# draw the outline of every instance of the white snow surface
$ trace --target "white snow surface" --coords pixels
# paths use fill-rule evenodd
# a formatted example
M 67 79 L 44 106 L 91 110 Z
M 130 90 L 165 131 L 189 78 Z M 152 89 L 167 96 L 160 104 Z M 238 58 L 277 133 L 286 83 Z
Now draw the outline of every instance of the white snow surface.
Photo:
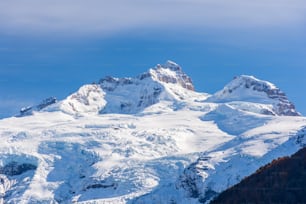
M 0 203 L 107 203 L 111 204 L 124 203 L 182 203 L 207 203 L 216 194 L 237 183 L 260 167 L 278 157 L 292 154 L 306 144 L 306 118 L 299 116 L 282 116 L 262 114 L 262 109 L 270 108 L 274 105 L 266 102 L 270 100 L 241 100 L 218 102 L 206 100 L 210 95 L 193 91 L 191 82 L 184 74 L 179 66 L 172 62 L 167 62 L 138 77 L 121 79 L 109 78 L 97 84 L 86 85 L 64 100 L 30 116 L 17 118 L 14 117 L 0 120 Z M 180 81 L 177 77 L 184 77 Z

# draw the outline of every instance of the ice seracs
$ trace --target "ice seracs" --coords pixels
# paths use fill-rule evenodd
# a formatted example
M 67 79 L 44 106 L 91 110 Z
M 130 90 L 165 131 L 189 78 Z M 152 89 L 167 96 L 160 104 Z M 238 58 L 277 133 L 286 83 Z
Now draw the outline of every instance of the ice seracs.
M 260 113 L 270 115 L 298 116 L 300 116 L 300 113 L 296 111 L 293 103 L 289 101 L 287 97 L 284 92 L 283 92 L 273 84 L 264 80 L 260 80 L 252 76 L 242 75 L 236 77 L 228 84 L 221 90 L 214 94 L 214 95 L 207 99 L 207 101 L 220 103 L 221 102 L 233 102 L 242 101 L 241 106 L 246 107 L 248 104 L 250 110 L 255 109 L 259 110 L 261 108 Z M 258 109 L 258 104 L 262 107 Z M 245 102 L 251 102 L 246 104 Z M 267 107 L 263 107 L 264 104 Z

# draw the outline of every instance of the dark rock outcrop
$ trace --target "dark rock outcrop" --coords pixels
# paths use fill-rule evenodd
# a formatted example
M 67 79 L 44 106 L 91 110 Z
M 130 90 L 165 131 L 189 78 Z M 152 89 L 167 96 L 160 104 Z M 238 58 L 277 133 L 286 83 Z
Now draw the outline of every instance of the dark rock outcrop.
M 157 77 L 157 80 L 167 83 L 178 84 L 182 87 L 192 91 L 194 91 L 194 86 L 192 81 L 190 77 L 184 73 L 181 67 L 177 64 L 171 61 L 167 61 L 164 65 L 157 65 L 157 67 L 153 69 L 155 73 L 155 77 Z M 175 74 L 176 75 L 171 75 L 165 74 L 163 69 L 168 69 L 174 72 Z
M 16 162 L 11 162 L 2 167 L 0 167 L 0 174 L 4 174 L 8 176 L 14 176 L 19 175 L 26 172 L 27 171 L 32 170 L 36 170 L 37 167 L 35 165 L 28 163 L 22 163 L 20 164 Z
M 18 116 L 19 117 L 31 115 L 33 114 L 33 111 L 39 111 L 49 106 L 50 105 L 55 104 L 57 101 L 58 100 L 54 97 L 50 97 L 43 100 L 43 101 L 38 104 L 34 106 L 30 106 L 21 108 L 20 113 Z

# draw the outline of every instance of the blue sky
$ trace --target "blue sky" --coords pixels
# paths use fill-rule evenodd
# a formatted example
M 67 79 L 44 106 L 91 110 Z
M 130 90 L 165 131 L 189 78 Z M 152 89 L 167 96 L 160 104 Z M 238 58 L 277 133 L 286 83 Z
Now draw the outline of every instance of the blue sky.
M 285 91 L 291 101 L 295 103 L 299 111 L 306 115 L 304 90 L 306 86 L 306 2 L 301 0 L 260 0 L 256 1 L 240 0 L 157 0 L 152 2 L 136 0 L 125 1 L 121 0 L 108 1 L 88 0 L 90 1 L 70 0 L 40 1 L 36 0 L 18 1 L 0 1 L 0 117 L 9 116 L 19 111 L 20 107 L 30 105 L 50 96 L 62 99 L 79 88 L 82 84 L 94 82 L 105 76 L 110 75 L 121 77 L 126 76 L 134 76 L 170 59 L 180 64 L 185 72 L 191 76 L 198 91 L 213 93 L 220 89 L 236 75 L 246 74 L 270 81 Z

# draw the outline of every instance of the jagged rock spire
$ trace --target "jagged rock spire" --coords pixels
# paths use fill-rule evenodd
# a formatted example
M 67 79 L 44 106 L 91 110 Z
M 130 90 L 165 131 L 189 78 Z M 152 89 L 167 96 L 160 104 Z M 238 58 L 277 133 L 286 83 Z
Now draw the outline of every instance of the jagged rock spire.
M 179 65 L 172 61 L 168 60 L 165 64 L 161 65 L 159 64 L 153 69 L 149 71 L 153 79 L 166 83 L 178 84 L 182 87 L 192 91 L 194 91 L 194 87 L 193 83 L 191 79 L 188 75 L 184 73 L 182 69 Z

